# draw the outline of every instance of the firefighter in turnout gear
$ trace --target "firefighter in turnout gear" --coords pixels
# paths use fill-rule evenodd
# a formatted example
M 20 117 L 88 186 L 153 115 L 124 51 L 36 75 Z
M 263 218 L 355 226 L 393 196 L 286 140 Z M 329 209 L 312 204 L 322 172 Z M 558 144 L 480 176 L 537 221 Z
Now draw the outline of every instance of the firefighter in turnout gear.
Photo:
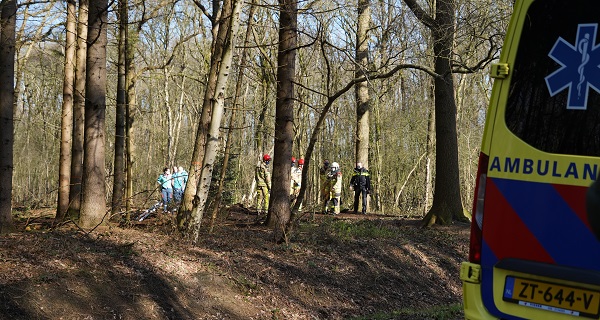
M 259 216 L 263 212 L 268 212 L 269 200 L 270 193 L 271 187 L 271 175 L 268 169 L 268 165 L 271 159 L 271 157 L 266 153 L 263 157 L 261 162 L 256 166 L 255 173 L 255 177 L 257 188 L 257 208 Z
M 358 211 L 358 207 L 359 197 L 361 197 L 362 205 L 362 209 L 361 213 L 366 215 L 367 205 L 367 195 L 370 194 L 371 185 L 370 178 L 370 174 L 368 170 L 362 166 L 362 163 L 358 162 L 354 170 L 353 175 L 350 181 L 350 186 L 351 190 L 354 190 L 354 199 L 353 208 L 355 213 L 359 212 Z
M 330 197 L 330 187 L 329 183 L 328 174 L 330 169 L 330 165 L 329 160 L 325 159 L 321 168 L 320 166 L 320 200 L 322 204 L 322 213 L 326 213 L 328 208 Z
M 301 158 L 296 161 L 292 156 L 291 180 L 290 199 L 290 204 L 293 205 L 297 198 L 299 194 L 301 185 L 302 174 L 302 170 L 304 163 L 304 159 Z M 301 211 L 301 204 L 299 208 Z
M 341 198 L 342 184 L 342 175 L 339 164 L 337 162 L 333 162 L 329 171 L 328 176 L 329 183 L 330 187 L 330 194 L 329 209 L 332 213 L 336 215 L 340 213 Z
M 297 161 L 295 157 L 291 157 L 291 164 L 290 185 L 290 202 L 292 203 L 295 198 L 297 194 L 296 190 L 299 190 L 300 186 L 300 181 L 298 177 L 301 176 L 301 171 L 299 171 L 297 165 Z

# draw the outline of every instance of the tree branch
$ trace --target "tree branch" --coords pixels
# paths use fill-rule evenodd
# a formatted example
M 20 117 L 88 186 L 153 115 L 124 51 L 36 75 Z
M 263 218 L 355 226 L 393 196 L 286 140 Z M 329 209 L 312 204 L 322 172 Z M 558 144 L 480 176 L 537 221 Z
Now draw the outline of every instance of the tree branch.
M 429 28 L 433 28 L 435 22 L 433 18 L 422 9 L 420 5 L 417 4 L 416 0 L 404 0 L 404 1 L 411 11 L 412 11 L 416 18 Z

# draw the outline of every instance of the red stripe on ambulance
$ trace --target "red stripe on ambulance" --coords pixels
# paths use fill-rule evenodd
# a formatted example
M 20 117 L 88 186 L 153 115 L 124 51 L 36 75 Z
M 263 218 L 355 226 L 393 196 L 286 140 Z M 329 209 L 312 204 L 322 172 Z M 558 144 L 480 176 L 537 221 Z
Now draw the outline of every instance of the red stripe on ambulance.
M 585 203 L 586 205 L 586 195 L 587 187 L 572 186 L 566 185 L 553 185 L 555 189 L 569 206 L 576 214 L 587 227 L 591 233 L 591 228 L 587 218 Z
M 494 183 L 492 179 L 488 179 L 486 191 L 486 212 L 483 219 L 483 224 L 494 227 L 484 229 L 483 236 L 484 240 L 490 248 L 498 260 L 506 258 L 518 258 L 537 261 L 541 262 L 554 263 L 554 261 L 535 237 L 529 230 L 519 217 Z

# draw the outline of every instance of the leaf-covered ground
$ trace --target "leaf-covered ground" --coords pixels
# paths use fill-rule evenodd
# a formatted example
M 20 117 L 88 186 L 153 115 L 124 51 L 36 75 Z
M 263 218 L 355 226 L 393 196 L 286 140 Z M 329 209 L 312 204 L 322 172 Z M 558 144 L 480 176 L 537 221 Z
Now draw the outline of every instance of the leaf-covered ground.
M 223 213 L 212 234 L 203 233 L 199 244 L 194 246 L 179 238 L 174 232 L 168 216 L 160 214 L 126 228 L 115 225 L 98 228 L 88 235 L 69 223 L 57 228 L 50 228 L 50 219 L 30 213 L 21 214 L 18 220 L 19 232 L 0 237 L 0 319 L 458 319 L 462 318 L 459 264 L 467 257 L 469 225 L 463 224 L 422 229 L 418 220 L 370 215 L 343 214 L 338 216 L 306 215 L 289 236 L 289 244 L 274 244 L 270 229 L 256 223 L 257 216 L 244 208 L 234 206 Z

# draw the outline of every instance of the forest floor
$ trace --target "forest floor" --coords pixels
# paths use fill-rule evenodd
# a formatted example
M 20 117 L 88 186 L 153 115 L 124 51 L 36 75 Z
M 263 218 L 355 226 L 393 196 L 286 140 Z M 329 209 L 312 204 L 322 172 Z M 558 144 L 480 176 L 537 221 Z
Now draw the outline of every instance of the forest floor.
M 257 214 L 240 206 L 233 206 L 218 220 L 213 233 L 203 232 L 196 246 L 176 236 L 170 216 L 161 213 L 127 227 L 121 227 L 116 223 L 98 228 L 91 233 L 81 232 L 72 222 L 51 229 L 52 210 L 19 212 L 16 219 L 18 232 L 0 237 L 0 319 L 463 319 L 461 283 L 459 279 L 459 263 L 467 258 L 469 225 L 462 223 L 441 227 L 421 228 L 418 220 L 408 218 L 344 213 L 337 216 L 306 214 L 289 237 L 289 243 L 274 244 L 272 231 L 259 223 Z

